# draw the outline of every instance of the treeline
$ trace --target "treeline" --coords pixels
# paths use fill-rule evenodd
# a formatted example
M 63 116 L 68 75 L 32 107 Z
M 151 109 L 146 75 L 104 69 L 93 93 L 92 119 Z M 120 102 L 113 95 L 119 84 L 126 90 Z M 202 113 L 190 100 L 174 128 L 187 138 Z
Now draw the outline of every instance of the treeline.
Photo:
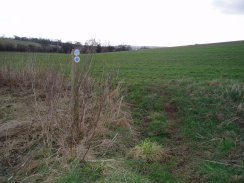
M 91 39 L 87 41 L 83 44 L 79 42 L 71 43 L 73 42 L 63 42 L 60 40 L 54 40 L 39 38 L 30 38 L 24 37 L 14 36 L 14 38 L 4 38 L 0 39 L 0 51 L 9 51 L 30 52 L 47 52 L 66 53 L 70 53 L 72 49 L 76 48 L 80 49 L 82 53 L 87 53 L 92 52 L 99 53 L 110 52 L 123 51 L 127 51 L 132 50 L 131 46 L 125 45 L 112 46 L 110 45 L 105 46 L 98 42 L 94 39 Z

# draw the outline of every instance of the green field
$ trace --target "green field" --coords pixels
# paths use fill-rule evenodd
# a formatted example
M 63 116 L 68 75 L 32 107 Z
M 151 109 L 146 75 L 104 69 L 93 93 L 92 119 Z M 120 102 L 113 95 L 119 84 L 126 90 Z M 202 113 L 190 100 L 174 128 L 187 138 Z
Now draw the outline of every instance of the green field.
M 243 49 L 244 43 L 242 42 L 237 43 L 205 45 L 182 47 L 158 49 L 132 52 L 105 54 L 97 55 L 97 63 L 107 62 L 108 66 L 118 67 L 121 72 L 121 76 L 126 79 L 139 82 L 144 81 L 152 82 L 153 81 L 159 81 L 171 79 L 216 79 L 244 79 L 243 64 L 243 55 L 244 57 Z
M 88 166 L 73 170 L 60 178 L 58 182 L 82 182 L 86 180 L 93 182 L 207 182 L 244 182 L 244 169 L 243 158 L 244 148 L 243 144 L 244 112 L 244 41 L 235 42 L 154 49 L 136 51 L 96 54 L 93 66 L 91 71 L 94 76 L 99 77 L 105 72 L 110 72 L 118 76 L 118 80 L 123 82 L 123 94 L 131 110 L 134 125 L 139 135 L 139 142 L 146 139 L 151 142 L 155 142 L 170 150 L 170 160 L 165 162 L 147 162 L 123 157 L 119 152 L 111 152 L 107 158 L 122 158 L 124 170 L 105 177 L 101 177 L 102 167 L 92 168 Z M 0 52 L 0 66 L 10 62 L 19 69 L 29 59 L 33 59 L 40 64 L 40 67 L 60 66 L 62 72 L 68 75 L 70 71 L 70 65 L 71 56 L 63 54 L 23 53 Z M 83 172 L 82 177 L 78 172 Z

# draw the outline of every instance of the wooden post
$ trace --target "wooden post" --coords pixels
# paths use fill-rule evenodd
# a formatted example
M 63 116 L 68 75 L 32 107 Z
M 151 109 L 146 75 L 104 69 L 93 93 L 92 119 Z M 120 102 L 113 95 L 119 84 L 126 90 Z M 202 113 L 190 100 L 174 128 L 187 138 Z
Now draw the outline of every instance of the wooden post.
M 79 56 L 78 58 L 79 53 L 75 53 L 76 51 L 79 52 L 79 50 L 75 49 L 77 50 L 72 50 L 72 65 L 71 69 L 72 89 L 72 109 L 73 117 L 72 132 L 73 140 L 74 140 L 79 136 L 80 128 L 80 122 L 79 117 L 80 119 L 79 108 L 79 87 L 78 83 L 79 77 L 79 66 L 78 61 L 79 63 Z

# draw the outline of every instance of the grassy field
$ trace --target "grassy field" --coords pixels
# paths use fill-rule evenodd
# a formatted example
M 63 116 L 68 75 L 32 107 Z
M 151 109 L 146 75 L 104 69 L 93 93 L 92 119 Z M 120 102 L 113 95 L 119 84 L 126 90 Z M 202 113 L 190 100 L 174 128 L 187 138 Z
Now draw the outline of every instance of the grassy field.
M 119 159 L 120 163 L 116 162 L 110 164 L 114 167 L 113 174 L 102 174 L 107 168 L 106 163 L 100 163 L 84 165 L 72 169 L 60 178 L 57 182 L 160 182 L 244 182 L 244 174 L 243 156 L 244 150 L 243 142 L 244 108 L 244 41 L 236 42 L 168 48 L 123 52 L 97 54 L 91 73 L 97 77 L 108 71 L 118 75 L 118 80 L 123 81 L 123 93 L 132 113 L 134 127 L 138 133 L 137 148 L 149 148 L 148 153 L 153 155 L 152 147 L 160 146 L 167 150 L 167 157 L 165 161 L 148 161 L 143 158 L 132 158 L 125 156 L 118 152 L 109 152 L 106 158 Z M 70 72 L 70 55 L 58 54 L 28 53 L 17 53 L 1 52 L 0 57 L 0 65 L 10 62 L 18 68 L 31 57 L 42 66 L 47 67 L 58 65 L 67 76 Z

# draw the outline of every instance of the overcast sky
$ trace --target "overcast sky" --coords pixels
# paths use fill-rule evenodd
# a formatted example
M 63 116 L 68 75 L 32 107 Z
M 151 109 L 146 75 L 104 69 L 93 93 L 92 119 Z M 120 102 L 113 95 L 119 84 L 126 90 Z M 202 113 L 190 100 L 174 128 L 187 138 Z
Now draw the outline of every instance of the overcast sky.
M 71 0 L 67 1 L 57 0 L 0 0 L 1 7 L 0 12 L 0 36 L 9 37 L 15 35 L 29 37 L 37 37 L 55 39 L 60 39 L 63 41 L 79 41 L 82 43 L 91 38 L 95 38 L 103 43 L 108 41 L 112 45 L 120 44 L 158 46 L 173 46 L 227 41 L 240 40 L 244 40 L 244 0 Z

